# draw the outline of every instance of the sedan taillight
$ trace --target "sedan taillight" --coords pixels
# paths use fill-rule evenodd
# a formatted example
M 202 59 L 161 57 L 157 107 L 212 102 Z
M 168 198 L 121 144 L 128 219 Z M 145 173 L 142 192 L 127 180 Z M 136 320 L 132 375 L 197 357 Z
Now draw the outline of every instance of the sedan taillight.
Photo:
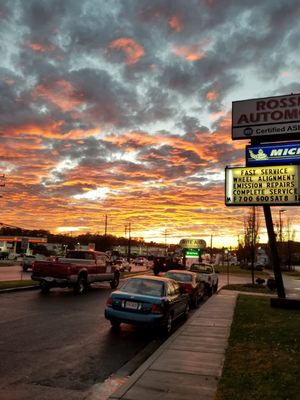
M 162 308 L 160 304 L 153 304 L 151 309 L 151 313 L 160 314 L 162 313 Z
M 107 299 L 106 306 L 111 307 L 112 307 L 113 301 L 111 296 Z

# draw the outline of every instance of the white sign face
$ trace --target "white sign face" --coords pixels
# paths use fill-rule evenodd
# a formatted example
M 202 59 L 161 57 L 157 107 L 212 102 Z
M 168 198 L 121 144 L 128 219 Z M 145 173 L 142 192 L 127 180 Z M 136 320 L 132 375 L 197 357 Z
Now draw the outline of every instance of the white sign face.
M 279 166 L 257 167 L 252 167 L 226 168 L 225 173 L 225 184 L 226 188 L 225 199 L 225 205 L 230 206 L 277 205 L 298 205 L 300 202 L 300 165 L 281 165 Z
M 293 140 L 293 134 L 297 133 L 300 134 L 300 94 L 298 95 L 292 95 L 237 101 L 232 103 L 232 139 L 250 139 L 253 137 L 261 137 L 279 135 L 286 135 L 288 140 Z
M 206 247 L 206 243 L 205 240 L 199 239 L 181 239 L 179 243 L 179 246 L 182 248 L 195 249 L 203 249 Z

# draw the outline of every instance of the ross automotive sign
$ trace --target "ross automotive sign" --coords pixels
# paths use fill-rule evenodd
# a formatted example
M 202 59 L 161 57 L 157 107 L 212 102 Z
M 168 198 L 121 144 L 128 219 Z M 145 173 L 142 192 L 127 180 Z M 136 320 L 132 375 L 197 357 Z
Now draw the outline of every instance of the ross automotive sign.
M 282 143 L 263 145 L 250 146 L 246 146 L 246 165 L 249 166 L 288 164 L 300 164 L 300 142 L 291 142 L 287 143 Z
M 296 95 L 291 95 L 281 96 L 238 101 L 232 103 L 232 139 L 248 139 L 254 137 L 260 137 L 282 135 L 287 136 L 287 141 L 300 134 L 300 94 Z
M 265 205 L 298 205 L 300 202 L 300 165 L 279 165 L 281 166 L 257 167 L 227 167 L 225 171 L 225 204 L 228 206 L 242 206 Z

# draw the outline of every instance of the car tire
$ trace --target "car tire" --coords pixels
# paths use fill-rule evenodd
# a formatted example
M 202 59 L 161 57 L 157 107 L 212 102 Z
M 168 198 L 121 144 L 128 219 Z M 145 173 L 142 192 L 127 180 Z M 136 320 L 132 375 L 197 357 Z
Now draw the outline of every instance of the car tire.
M 207 284 L 206 291 L 206 292 L 209 297 L 212 296 L 213 292 L 213 287 L 212 286 L 208 286 Z
M 115 320 L 110 320 L 111 325 L 111 329 L 114 330 L 118 330 L 120 329 L 120 325 L 121 323 L 119 321 Z
M 85 276 L 79 276 L 77 281 L 74 287 L 74 292 L 76 295 L 80 295 L 84 294 L 87 288 L 87 280 Z
M 216 293 L 218 289 L 218 281 L 213 287 L 214 294 L 215 293 Z
M 119 283 L 119 273 L 115 273 L 114 278 L 111 282 L 110 280 L 110 286 L 112 289 L 116 289 L 118 287 Z
M 28 267 L 23 266 L 22 270 L 23 268 L 23 272 L 26 272 L 28 269 Z
M 195 295 L 192 302 L 192 307 L 194 308 L 198 308 L 199 306 L 200 299 L 198 295 Z
M 187 302 L 185 309 L 183 314 L 184 320 L 187 320 L 189 316 L 190 307 L 189 306 L 189 302 Z
M 50 290 L 50 285 L 45 281 L 41 281 L 40 284 L 41 293 L 44 294 L 48 294 Z

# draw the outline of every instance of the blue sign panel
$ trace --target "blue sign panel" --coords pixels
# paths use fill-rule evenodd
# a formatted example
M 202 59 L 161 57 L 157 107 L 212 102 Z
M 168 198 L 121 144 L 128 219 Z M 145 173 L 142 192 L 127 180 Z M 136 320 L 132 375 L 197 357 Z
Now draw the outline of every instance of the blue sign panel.
M 290 164 L 300 164 L 300 142 L 290 142 L 288 143 L 280 143 L 264 145 L 252 145 L 246 146 L 246 166 L 272 165 L 281 164 L 281 165 Z

